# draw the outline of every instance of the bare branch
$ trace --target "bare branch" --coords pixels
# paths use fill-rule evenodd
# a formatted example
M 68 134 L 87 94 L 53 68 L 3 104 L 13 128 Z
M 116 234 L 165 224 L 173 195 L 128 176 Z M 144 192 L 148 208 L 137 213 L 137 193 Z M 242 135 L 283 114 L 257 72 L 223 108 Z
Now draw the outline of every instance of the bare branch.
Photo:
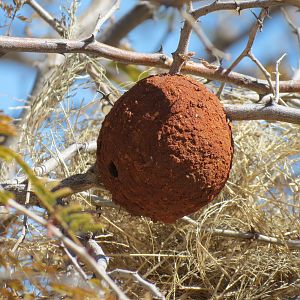
M 173 59 L 173 61 L 170 67 L 169 73 L 171 74 L 175 74 L 180 72 L 182 68 L 189 58 L 188 51 L 188 45 L 192 30 L 192 28 L 189 22 L 185 20 L 183 28 L 181 29 L 179 41 L 176 51 L 172 53 Z M 190 12 L 191 8 L 187 10 Z
M 119 7 L 120 5 L 120 0 L 116 0 L 112 7 L 109 10 L 104 16 L 99 15 L 96 23 L 95 28 L 92 34 L 94 38 L 95 38 L 101 27 L 114 13 Z
M 143 278 L 136 272 L 122 269 L 116 269 L 108 273 L 111 276 L 119 278 L 132 279 L 140 284 L 145 288 L 150 291 L 151 291 L 152 295 L 157 298 L 160 299 L 164 300 L 165 298 L 164 296 L 157 287 L 153 284 L 147 281 Z
M 131 31 L 135 28 L 140 24 L 149 19 L 153 17 L 154 10 L 156 9 L 156 5 L 150 3 L 144 2 L 139 2 L 135 7 L 126 14 L 118 21 L 113 25 L 108 28 L 102 35 L 100 41 L 106 44 L 113 46 L 117 46 L 122 38 L 124 38 Z
M 88 278 L 88 277 L 84 271 L 79 264 L 76 258 L 76 257 L 73 256 L 68 249 L 64 244 L 63 241 L 61 244 L 64 251 L 71 262 L 75 269 L 76 270 L 72 269 L 75 271 L 81 276 L 83 280 L 87 282 Z M 77 275 L 71 274 L 67 274 L 69 275 L 68 277 L 72 276 L 72 278 Z
M 300 109 L 297 109 L 280 105 L 271 105 L 249 104 L 239 105 L 225 104 L 224 108 L 227 115 L 229 119 L 234 120 L 258 120 L 277 121 L 286 122 L 300 125 Z
M 93 239 L 88 239 L 88 240 L 85 244 L 87 249 L 91 255 L 95 260 L 97 263 L 98 267 L 102 269 L 105 273 L 108 266 L 109 261 L 109 257 L 107 257 L 102 249 L 98 243 Z
M 63 188 L 70 188 L 70 193 L 66 196 L 81 192 L 92 188 L 103 189 L 105 188 L 102 185 L 98 183 L 98 179 L 92 166 L 86 173 L 78 174 L 73 175 L 64 179 L 60 181 L 56 187 L 52 189 L 53 192 Z M 7 191 L 14 193 L 15 198 L 18 203 L 23 203 L 26 196 L 27 191 L 26 187 L 26 183 L 24 184 L 2 184 L 2 187 Z M 40 201 L 34 193 L 34 190 L 30 190 L 31 194 L 30 199 L 30 205 L 34 205 L 39 206 L 41 205 Z
M 42 164 L 34 167 L 33 170 L 36 176 L 42 176 L 47 174 L 56 168 L 60 163 L 72 158 L 73 157 L 80 151 L 87 152 L 92 152 L 96 151 L 97 145 L 95 141 L 87 143 L 75 143 L 71 145 L 65 149 L 60 153 L 59 157 L 53 157 L 48 160 Z M 27 178 L 27 176 L 19 176 L 19 177 L 9 180 L 4 183 L 8 184 L 16 184 L 23 183 Z
M 263 23 L 264 19 L 267 15 L 267 11 L 266 9 L 262 9 L 259 15 L 255 24 L 251 30 L 249 34 L 249 37 L 246 45 L 244 49 L 241 54 L 237 57 L 231 65 L 226 71 L 225 74 L 228 75 L 242 60 L 244 58 L 251 52 L 251 49 L 255 39 L 258 30 L 262 30 Z M 225 83 L 223 83 L 220 88 L 217 94 L 220 96 L 225 85 Z M 272 86 L 270 86 L 271 91 L 272 90 Z
M 148 1 L 156 4 L 168 6 L 180 8 L 180 7 L 189 2 L 192 2 L 189 0 L 146 0 Z M 196 1 L 198 0 L 194 0 L 192 1 Z
M 278 104 L 278 103 L 280 96 L 280 77 L 279 66 L 281 62 L 286 55 L 286 53 L 285 53 L 277 60 L 276 65 L 275 72 L 276 72 L 275 89 L 275 93 L 273 101 L 274 104 Z
M 32 7 L 42 19 L 46 22 L 54 29 L 55 29 L 57 33 L 62 37 L 65 32 L 65 27 L 64 29 L 61 23 L 56 19 L 38 3 L 34 0 L 26 0 L 25 3 Z
M 24 241 L 27 231 L 27 219 L 28 219 L 26 215 L 24 215 L 23 218 L 21 234 L 11 251 L 12 251 L 13 254 L 18 248 L 20 244 Z M 29 182 L 27 182 L 26 192 L 25 205 L 28 205 L 30 198 L 30 191 L 31 183 Z
M 272 80 L 271 75 L 263 65 L 253 54 L 250 49 L 250 52 L 248 53 L 248 57 L 255 63 L 264 75 L 269 84 L 269 86 L 273 94 L 275 93 L 274 88 L 272 82 Z
M 102 43 L 96 42 L 89 44 L 82 41 L 75 40 L 57 39 L 19 38 L 14 37 L 0 36 L 0 51 L 2 50 L 10 52 L 28 52 L 51 53 L 78 53 L 93 54 L 124 63 L 151 66 L 167 69 L 171 66 L 172 60 L 164 54 L 152 54 L 138 53 L 119 49 Z M 260 94 L 268 93 L 270 89 L 267 81 L 234 72 L 232 72 L 225 76 L 226 69 L 222 70 L 213 66 L 209 67 L 199 63 L 189 62 L 183 68 L 184 73 L 189 73 L 195 75 L 202 76 L 209 79 L 233 84 L 253 90 Z M 280 92 L 300 92 L 300 80 L 291 80 L 289 81 L 282 81 L 280 84 Z
M 227 0 L 219 0 L 207 5 L 202 7 L 193 12 L 193 16 L 197 19 L 202 16 L 209 14 L 209 13 L 222 10 L 222 11 L 227 10 L 234 10 L 239 12 L 242 10 L 252 8 L 264 8 L 266 9 L 273 6 L 277 6 L 290 5 L 300 8 L 300 1 L 298 0 L 287 0 L 283 1 L 273 0 L 259 0 L 255 1 L 251 0 L 239 0 L 238 2 L 234 0 L 229 1 Z

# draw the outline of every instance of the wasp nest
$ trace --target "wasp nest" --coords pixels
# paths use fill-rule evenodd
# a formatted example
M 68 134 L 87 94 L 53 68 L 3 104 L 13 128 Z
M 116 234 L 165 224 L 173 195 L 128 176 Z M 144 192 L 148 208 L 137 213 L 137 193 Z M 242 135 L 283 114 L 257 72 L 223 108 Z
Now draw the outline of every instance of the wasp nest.
M 121 97 L 115 104 L 104 120 L 98 139 L 97 158 L 97 171 L 99 175 L 99 179 L 111 193 L 113 201 L 123 207 L 133 215 L 146 216 L 155 221 L 162 221 L 170 224 L 179 218 L 194 212 L 214 199 L 225 185 L 230 171 L 233 153 L 233 146 L 230 126 L 227 121 L 224 110 L 217 97 L 202 84 L 187 76 L 163 74 L 149 77 L 140 81 Z

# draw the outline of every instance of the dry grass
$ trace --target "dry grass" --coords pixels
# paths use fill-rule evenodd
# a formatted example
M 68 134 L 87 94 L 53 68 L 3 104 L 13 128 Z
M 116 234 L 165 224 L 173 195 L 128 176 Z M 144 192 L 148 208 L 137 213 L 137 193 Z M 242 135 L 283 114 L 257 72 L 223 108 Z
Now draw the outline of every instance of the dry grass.
M 255 240 L 244 240 L 218 236 L 207 233 L 204 228 L 216 228 L 255 232 L 282 239 L 298 239 L 300 231 L 299 215 L 300 201 L 300 168 L 299 157 L 300 149 L 299 126 L 286 124 L 250 121 L 233 123 L 235 154 L 231 175 L 226 186 L 218 199 L 191 217 L 199 223 L 198 227 L 181 220 L 173 225 L 154 223 L 145 218 L 132 217 L 121 209 L 103 208 L 101 216 L 95 218 L 106 226 L 106 232 L 111 235 L 97 238 L 106 254 L 112 257 L 108 269 L 120 268 L 136 271 L 146 279 L 156 284 L 166 295 L 166 299 L 289 299 L 300 294 L 300 265 L 299 250 L 292 250 L 287 247 L 263 243 Z M 76 56 L 72 55 L 65 63 L 68 68 L 60 66 L 45 85 L 41 95 L 43 111 L 42 119 L 38 109 L 32 117 L 38 120 L 30 123 L 28 129 L 21 150 L 32 164 L 38 164 L 51 156 L 58 157 L 59 151 L 74 143 L 96 140 L 103 116 L 103 104 L 97 95 L 90 99 L 86 99 L 79 105 L 81 93 L 96 88 L 119 95 L 106 77 L 102 67 L 97 66 L 95 59 L 87 60 L 85 64 L 77 65 Z M 95 159 L 94 155 L 80 153 L 70 162 L 62 162 L 59 168 L 51 176 L 60 178 L 84 171 Z M 135 299 L 141 299 L 146 293 L 139 284 L 129 281 L 123 281 L 122 289 Z M 234 95 L 232 102 L 245 101 L 246 92 L 237 89 L 226 93 Z M 88 209 L 94 208 L 88 198 L 79 195 L 75 197 Z M 82 77 L 82 73 L 93 65 L 93 82 L 88 78 Z M 49 256 L 57 258 L 49 259 L 47 263 L 62 262 L 57 256 L 57 249 Z M 57 75 L 61 70 L 67 70 L 62 77 Z M 38 234 L 45 236 L 44 230 L 37 230 Z M 30 224 L 30 230 L 34 229 L 35 224 Z

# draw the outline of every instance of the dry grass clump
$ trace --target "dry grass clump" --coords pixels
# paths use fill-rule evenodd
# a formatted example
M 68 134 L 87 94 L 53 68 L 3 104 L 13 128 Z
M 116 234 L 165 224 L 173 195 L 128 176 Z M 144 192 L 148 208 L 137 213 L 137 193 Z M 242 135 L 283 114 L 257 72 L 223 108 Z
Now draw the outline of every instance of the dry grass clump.
M 96 220 L 106 225 L 106 234 L 98 237 L 99 242 L 106 254 L 111 257 L 109 269 L 121 268 L 138 272 L 143 278 L 152 282 L 164 292 L 167 299 L 289 299 L 300 294 L 300 266 L 299 249 L 257 241 L 254 236 L 252 240 L 218 235 L 214 230 L 219 229 L 258 233 L 284 240 L 299 238 L 300 228 L 299 218 L 300 198 L 300 168 L 299 157 L 300 149 L 299 126 L 281 123 L 259 122 L 235 122 L 233 128 L 235 147 L 234 161 L 230 177 L 225 188 L 215 201 L 190 217 L 199 225 L 182 220 L 170 225 L 155 223 L 146 218 L 132 217 L 120 208 L 102 207 L 100 215 L 95 215 Z M 88 78 L 78 83 L 78 75 L 71 73 L 69 77 L 65 75 L 64 82 L 57 83 L 53 77 L 46 83 L 43 92 L 47 100 L 57 93 L 53 80 L 61 92 L 60 97 L 65 99 L 59 105 L 53 104 L 45 119 L 39 125 L 40 130 L 35 134 L 30 135 L 30 127 L 25 137 L 27 146 L 23 146 L 22 151 L 30 157 L 29 161 L 35 166 L 50 157 L 59 157 L 59 152 L 74 142 L 95 141 L 104 115 L 100 108 L 109 103 L 96 97 L 78 106 L 78 91 L 95 88 Z M 51 177 L 62 178 L 86 170 L 95 160 L 95 154 L 79 153 L 69 162 L 61 161 L 60 167 L 50 174 Z M 101 69 L 92 59 L 88 64 L 78 67 L 78 71 L 88 69 L 93 80 L 99 84 L 95 87 L 107 92 L 113 92 L 112 97 L 117 94 Z M 128 295 L 136 299 L 141 299 L 147 292 L 137 283 L 129 280 L 118 282 Z M 76 200 L 81 202 L 88 210 L 95 209 L 94 203 L 89 196 L 77 195 Z M 28 223 L 29 229 L 35 232 L 31 237 L 45 236 L 45 231 L 36 228 L 34 223 Z M 109 195 L 94 191 L 97 195 L 107 199 Z M 72 88 L 62 90 L 61 86 L 69 86 L 72 81 Z M 244 96 L 238 89 L 231 92 Z M 30 242 L 31 236 L 27 236 L 26 240 Z M 43 109 L 50 107 L 44 104 Z M 48 264 L 55 265 L 52 260 Z
M 107 254 L 113 257 L 110 268 L 121 268 L 135 270 L 165 291 L 168 299 L 277 299 L 287 299 L 300 293 L 299 270 L 300 265 L 299 250 L 294 250 L 284 246 L 263 243 L 254 239 L 248 240 L 217 236 L 205 229 L 229 229 L 244 232 L 255 232 L 281 239 L 297 239 L 300 228 L 298 219 L 299 211 L 299 193 L 293 192 L 299 188 L 299 174 L 296 169 L 296 159 L 290 157 L 300 151 L 300 144 L 296 136 L 296 126 L 258 122 L 241 122 L 234 125 L 235 145 L 235 159 L 231 176 L 223 192 L 216 201 L 192 216 L 199 223 L 197 227 L 181 220 L 174 225 L 155 224 L 146 219 L 134 218 L 121 211 L 106 208 L 100 220 L 108 225 L 107 230 L 114 235 L 101 243 Z M 127 288 L 133 292 L 139 287 L 131 283 Z

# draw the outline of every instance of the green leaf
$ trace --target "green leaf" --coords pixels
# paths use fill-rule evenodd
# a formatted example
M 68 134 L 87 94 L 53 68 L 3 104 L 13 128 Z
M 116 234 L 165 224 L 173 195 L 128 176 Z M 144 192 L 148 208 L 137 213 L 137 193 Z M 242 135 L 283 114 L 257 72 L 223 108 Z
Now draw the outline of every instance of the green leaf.
M 0 194 L 0 203 L 1 203 L 5 205 L 6 205 L 7 201 L 12 198 L 14 198 L 14 195 L 10 192 L 5 191 L 1 191 Z
M 9 136 L 12 135 L 16 135 L 16 131 L 15 127 L 10 124 L 12 122 L 12 118 L 9 117 L 5 115 L 0 113 L 0 133 L 1 135 L 5 135 Z
M 37 178 L 32 170 L 27 164 L 21 157 L 21 156 L 10 149 L 2 146 L 0 146 L 0 157 L 6 160 L 10 160 L 15 159 L 16 161 L 21 167 L 27 176 L 33 187 L 34 187 L 35 193 L 42 202 L 43 203 L 45 207 L 49 209 L 49 205 L 51 206 L 55 204 L 56 200 L 55 195 L 47 188 L 46 188 L 44 184 L 41 180 Z

